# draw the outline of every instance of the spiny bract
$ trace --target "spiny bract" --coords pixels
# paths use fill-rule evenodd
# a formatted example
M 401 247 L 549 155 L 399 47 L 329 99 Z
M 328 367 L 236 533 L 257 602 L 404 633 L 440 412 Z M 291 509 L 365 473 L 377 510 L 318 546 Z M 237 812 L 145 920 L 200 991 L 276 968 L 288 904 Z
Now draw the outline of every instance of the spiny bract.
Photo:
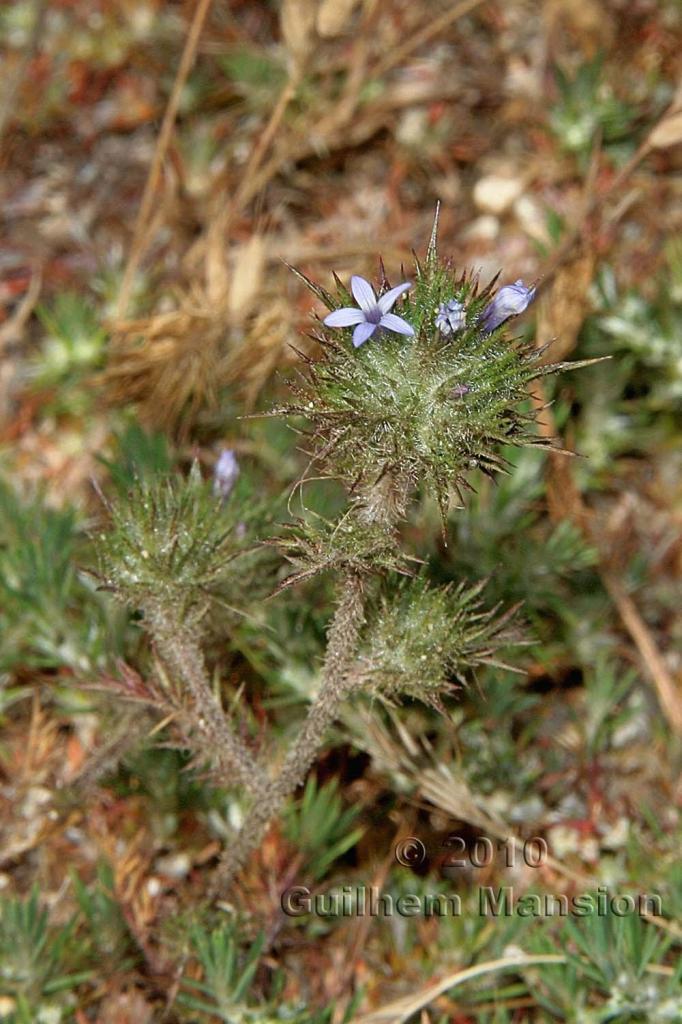
M 499 649 L 519 642 L 519 635 L 508 626 L 515 609 L 502 615 L 483 606 L 479 598 L 486 581 L 471 586 L 443 587 L 430 586 L 424 576 L 402 581 L 385 594 L 375 614 L 370 617 L 366 626 L 359 673 L 367 688 L 388 696 L 401 695 L 416 697 L 427 702 L 438 703 L 439 697 L 453 688 L 456 681 L 464 683 L 464 674 L 483 663 L 502 664 L 494 658 Z
M 353 348 L 351 328 L 325 328 L 315 336 L 324 349 L 321 360 L 307 360 L 307 374 L 293 386 L 297 401 L 281 411 L 305 416 L 313 424 L 311 455 L 350 486 L 368 487 L 387 473 L 415 485 L 424 481 L 434 489 L 444 516 L 454 489 L 461 501 L 468 471 L 477 468 L 488 474 L 505 469 L 501 446 L 548 445 L 532 428 L 533 413 L 527 409 L 528 384 L 537 377 L 565 368 L 563 364 L 543 365 L 543 349 L 509 334 L 510 318 L 490 331 L 485 317 L 494 304 L 494 282 L 481 292 L 474 277 L 458 274 L 437 258 L 434 232 L 424 265 L 417 261 L 413 287 L 401 301 L 400 314 L 415 330 L 413 338 L 380 331 L 359 349 Z M 444 335 L 436 320 L 444 303 L 461 304 L 465 312 L 462 328 Z M 347 306 L 351 299 L 339 280 L 338 300 L 299 274 L 329 309 Z M 389 284 L 384 281 L 380 292 L 385 293 Z
M 188 477 L 173 476 L 150 480 L 138 479 L 124 499 L 115 502 L 111 509 L 112 529 L 99 544 L 101 573 L 107 587 L 134 605 L 142 606 L 157 601 L 182 605 L 186 610 L 212 594 L 226 598 L 242 590 L 247 569 L 245 557 L 253 558 L 254 526 L 262 516 L 262 509 L 250 499 L 242 500 L 235 496 L 228 502 L 220 501 L 204 481 L 195 462 Z

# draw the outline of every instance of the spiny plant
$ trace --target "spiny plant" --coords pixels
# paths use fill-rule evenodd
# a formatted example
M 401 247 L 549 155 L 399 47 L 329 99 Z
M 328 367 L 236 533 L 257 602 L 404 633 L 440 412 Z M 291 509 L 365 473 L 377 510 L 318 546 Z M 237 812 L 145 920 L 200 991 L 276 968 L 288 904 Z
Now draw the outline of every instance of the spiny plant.
M 565 366 L 543 362 L 544 349 L 511 334 L 510 324 L 532 301 L 535 290 L 519 281 L 496 291 L 494 283 L 481 290 L 475 277 L 457 272 L 437 254 L 436 221 L 424 262 L 417 260 L 414 281 L 390 287 L 383 271 L 378 296 L 366 280 L 353 276 L 349 292 L 339 281 L 336 297 L 295 271 L 329 311 L 313 332 L 322 352 L 318 360 L 306 359 L 304 370 L 292 385 L 293 399 L 271 413 L 289 418 L 301 430 L 310 458 L 320 472 L 343 483 L 348 500 L 334 521 L 304 513 L 275 540 L 294 567 L 284 586 L 322 574 L 333 579 L 337 594 L 318 684 L 305 717 L 285 751 L 260 757 L 238 723 L 225 711 L 208 670 L 202 645 L 206 611 L 217 597 L 243 608 L 248 602 L 243 588 L 252 549 L 253 497 L 236 483 L 238 466 L 233 456 L 220 457 L 212 490 L 195 468 L 187 481 L 137 482 L 126 499 L 113 504 L 111 530 L 101 538 L 102 573 L 107 585 L 141 613 L 159 657 L 157 690 L 172 691 L 204 740 L 204 755 L 220 767 L 222 785 L 241 784 L 252 801 L 241 828 L 226 850 L 210 891 L 213 896 L 229 885 L 308 772 L 344 701 L 366 692 L 390 701 L 405 697 L 435 704 L 480 665 L 499 662 L 498 651 L 513 642 L 508 613 L 484 606 L 482 582 L 438 586 L 423 569 L 415 574 L 414 559 L 400 532 L 416 494 L 425 489 L 436 496 L 445 533 L 450 499 L 464 500 L 472 469 L 491 476 L 506 470 L 503 448 L 548 446 L 535 431 L 526 393 L 530 382 Z
M 191 942 L 196 957 L 202 968 L 203 980 L 199 981 L 188 977 L 184 979 L 184 991 L 179 994 L 178 1001 L 181 1005 L 227 1022 L 257 1018 L 256 1014 L 247 1007 L 247 996 L 258 967 L 264 940 L 263 934 L 255 941 L 245 957 L 240 958 L 240 947 L 233 928 L 228 925 L 209 931 L 195 924 L 191 934 Z
M 390 578 L 373 614 L 371 631 L 367 631 L 360 646 L 358 671 L 367 691 L 389 695 L 408 695 L 438 705 L 440 696 L 452 691 L 457 681 L 464 683 L 468 671 L 484 663 L 502 664 L 495 659 L 495 650 L 517 638 L 506 628 L 514 609 L 501 616 L 483 606 L 480 595 L 485 586 L 486 580 L 469 587 L 462 583 L 457 586 L 432 586 L 421 576 L 395 584 Z
M 50 926 L 47 910 L 40 907 L 37 889 L 25 899 L 4 898 L 0 903 L 0 994 L 12 1002 L 14 1018 L 18 1024 L 27 1024 L 38 1019 L 38 1013 L 52 1007 L 57 1020 L 62 1018 L 58 1005 L 71 997 L 72 992 L 91 975 L 88 970 L 74 972 L 71 965 L 83 963 L 83 945 L 75 936 L 76 919 L 59 928 Z
M 170 477 L 163 479 L 142 480 L 129 493 L 129 502 L 112 506 L 113 533 L 106 549 L 106 561 L 112 587 L 131 595 L 140 606 L 151 610 L 153 605 L 174 606 L 183 617 L 201 605 L 202 596 L 230 592 L 230 583 L 236 582 L 230 564 L 249 547 L 248 531 L 238 529 L 240 520 L 236 505 L 231 504 L 225 512 L 217 501 L 212 501 L 203 483 L 198 466 L 194 464 L 187 479 Z M 243 569 L 241 565 L 236 575 L 241 583 Z
M 307 781 L 300 802 L 287 805 L 284 816 L 284 831 L 288 839 L 297 845 L 305 859 L 305 868 L 314 879 L 321 878 L 333 863 L 356 844 L 362 836 L 364 829 L 352 827 L 360 810 L 356 806 L 344 809 L 336 778 L 320 787 L 312 774 Z
M 330 1024 L 335 1007 L 317 1011 L 283 1001 L 284 976 L 278 972 L 271 981 L 269 992 L 258 995 L 253 992 L 254 980 L 264 967 L 262 955 L 266 937 L 262 932 L 245 952 L 236 927 L 233 922 L 211 930 L 197 924 L 192 927 L 190 935 L 192 958 L 201 970 L 201 979 L 185 974 L 175 1005 L 176 1010 L 187 1010 L 192 1013 L 186 1020 L 223 1021 L 227 1024 L 274 1024 L 278 1021 L 286 1021 L 292 1024 Z M 334 1017 L 344 1024 L 351 1018 L 356 1003 L 353 999 L 342 1016 Z
M 558 94 L 557 101 L 551 109 L 549 119 L 550 129 L 567 152 L 575 154 L 583 167 L 586 163 L 596 135 L 600 134 L 604 144 L 611 149 L 619 145 L 626 146 L 637 111 L 619 99 L 609 81 L 605 79 L 603 56 L 597 56 L 594 60 L 583 63 L 572 76 L 559 66 L 555 66 L 554 71 Z
M 538 1004 L 555 1019 L 572 1022 L 591 1021 L 618 1024 L 629 1022 L 647 1022 L 653 1024 L 676 1021 L 682 1018 L 682 960 L 678 959 L 672 968 L 663 962 L 672 944 L 671 936 L 664 937 L 637 914 L 620 917 L 610 911 L 605 914 L 594 913 L 583 919 L 567 918 L 556 941 L 548 937 L 545 929 L 534 932 L 528 944 L 537 952 L 560 948 L 566 959 L 566 964 L 539 969 L 535 977 L 527 979 L 528 986 Z
M 35 372 L 38 382 L 43 386 L 53 385 L 70 377 L 74 377 L 98 364 L 103 356 L 106 333 L 102 327 L 95 309 L 79 295 L 71 292 L 57 294 L 52 308 L 42 306 L 38 308 L 38 315 L 47 332 L 40 356 L 35 365 Z
M 310 457 L 344 481 L 365 509 L 364 521 L 400 519 L 413 488 L 422 483 L 433 489 L 445 518 L 453 490 L 462 502 L 472 468 L 491 475 L 505 469 L 502 446 L 545 446 L 545 441 L 531 429 L 533 416 L 525 410 L 529 382 L 563 367 L 542 362 L 546 349 L 508 334 L 508 320 L 524 311 L 536 291 L 517 282 L 494 293 L 494 282 L 480 292 L 476 278 L 459 274 L 438 260 L 434 234 L 423 265 L 416 260 L 414 287 L 409 282 L 389 290 L 385 278 L 378 300 L 367 282 L 354 276 L 351 288 L 360 308 L 335 309 L 339 302 L 349 302 L 349 294 L 339 281 L 339 301 L 305 278 L 306 282 L 332 312 L 324 319 L 324 327 L 355 326 L 352 336 L 340 340 L 328 331 L 313 335 L 324 350 L 321 360 L 308 359 L 308 377 L 293 386 L 297 400 L 280 411 L 300 415 L 312 423 Z M 403 301 L 404 318 L 387 311 L 408 288 L 413 293 Z M 377 329 L 382 336 L 372 344 L 365 344 Z
M 103 662 L 107 645 L 119 647 L 121 637 L 116 634 L 117 624 L 110 620 L 106 603 L 93 590 L 87 579 L 76 572 L 74 565 L 80 554 L 79 545 L 83 535 L 73 510 L 50 508 L 40 494 L 24 497 L 17 494 L 10 484 L 0 478 L 0 629 L 3 639 L 0 670 L 10 670 L 20 663 L 46 669 L 65 667 L 77 673 L 87 672 L 93 665 Z

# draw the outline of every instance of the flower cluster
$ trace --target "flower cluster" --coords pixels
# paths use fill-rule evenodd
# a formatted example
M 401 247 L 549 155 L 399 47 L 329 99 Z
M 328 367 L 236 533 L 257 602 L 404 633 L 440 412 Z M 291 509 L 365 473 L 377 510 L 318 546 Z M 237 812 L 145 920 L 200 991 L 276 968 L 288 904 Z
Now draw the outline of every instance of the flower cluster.
M 411 282 L 405 282 L 393 288 L 378 298 L 369 282 L 357 275 L 351 277 L 351 291 L 359 307 L 345 307 L 333 311 L 324 318 L 323 322 L 326 327 L 340 328 L 354 326 L 353 345 L 359 347 L 376 334 L 386 331 L 408 336 L 415 336 L 414 328 L 407 320 L 391 312 L 397 300 L 412 287 Z M 526 287 L 520 279 L 513 284 L 503 287 L 483 309 L 480 319 L 482 330 L 489 334 L 510 318 L 523 313 L 535 296 L 535 287 Z M 464 329 L 466 325 L 466 311 L 464 303 L 457 298 L 452 298 L 440 304 L 435 320 L 435 326 L 443 336 L 447 337 Z
M 338 295 L 333 295 L 295 271 L 328 310 L 322 321 L 322 358 L 307 358 L 308 375 L 291 386 L 296 400 L 278 411 L 307 418 L 312 428 L 308 433 L 308 454 L 347 487 L 372 519 L 378 499 L 394 509 L 393 519 L 404 514 L 409 496 L 421 483 L 435 494 L 444 520 L 453 494 L 462 503 L 471 470 L 493 474 L 505 468 L 504 448 L 548 444 L 533 428 L 527 404 L 529 382 L 563 367 L 546 365 L 532 338 L 512 337 L 505 326 L 529 307 L 536 289 L 520 280 L 495 290 L 494 283 L 480 290 L 476 276 L 455 273 L 451 264 L 438 258 L 434 232 L 423 262 L 417 259 L 412 279 L 378 292 L 363 277 L 352 276 L 348 290 L 337 278 Z M 332 330 L 352 328 L 352 346 L 363 349 L 361 358 L 351 358 L 347 341 L 340 344 L 330 336 Z

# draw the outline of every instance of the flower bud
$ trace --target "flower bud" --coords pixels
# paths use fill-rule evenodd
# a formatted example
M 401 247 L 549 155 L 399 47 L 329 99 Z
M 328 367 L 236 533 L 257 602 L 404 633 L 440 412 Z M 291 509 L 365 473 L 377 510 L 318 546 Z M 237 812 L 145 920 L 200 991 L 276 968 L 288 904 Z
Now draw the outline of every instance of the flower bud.
M 516 316 L 524 312 L 535 296 L 535 287 L 527 288 L 519 278 L 514 284 L 502 287 L 485 309 L 483 313 L 482 324 L 486 332 L 490 333 L 512 316 Z
M 219 498 L 224 501 L 228 498 L 235 484 L 240 472 L 238 463 L 234 452 L 230 449 L 223 449 L 214 467 L 213 485 L 214 493 Z
M 435 322 L 437 329 L 446 337 L 464 328 L 466 324 L 466 318 L 464 305 L 456 299 L 452 299 L 445 303 L 441 304 L 438 311 Z

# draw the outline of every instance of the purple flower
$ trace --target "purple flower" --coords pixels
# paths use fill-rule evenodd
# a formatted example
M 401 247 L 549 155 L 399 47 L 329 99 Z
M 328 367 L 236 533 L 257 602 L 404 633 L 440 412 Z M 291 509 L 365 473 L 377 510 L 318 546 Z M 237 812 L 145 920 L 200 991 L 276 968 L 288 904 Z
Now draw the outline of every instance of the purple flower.
M 512 285 L 502 287 L 483 312 L 482 325 L 487 333 L 491 332 L 507 319 L 520 314 L 525 310 L 533 299 L 536 291 L 535 287 L 525 288 L 523 281 L 519 279 Z
M 329 327 L 346 327 L 356 325 L 353 334 L 353 345 L 358 347 L 365 343 L 379 328 L 409 336 L 414 336 L 414 330 L 410 324 L 402 318 L 390 312 L 397 299 L 411 287 L 411 282 L 406 282 L 393 288 L 377 299 L 372 286 L 361 276 L 351 276 L 351 291 L 360 308 L 348 307 L 333 311 L 322 322 Z
M 464 305 L 456 299 L 453 298 L 446 303 L 441 304 L 438 311 L 435 322 L 437 328 L 445 337 L 464 328 L 466 321 Z
M 227 500 L 235 484 L 240 472 L 238 463 L 234 451 L 230 449 L 223 449 L 214 466 L 213 483 L 214 494 L 223 501 Z

